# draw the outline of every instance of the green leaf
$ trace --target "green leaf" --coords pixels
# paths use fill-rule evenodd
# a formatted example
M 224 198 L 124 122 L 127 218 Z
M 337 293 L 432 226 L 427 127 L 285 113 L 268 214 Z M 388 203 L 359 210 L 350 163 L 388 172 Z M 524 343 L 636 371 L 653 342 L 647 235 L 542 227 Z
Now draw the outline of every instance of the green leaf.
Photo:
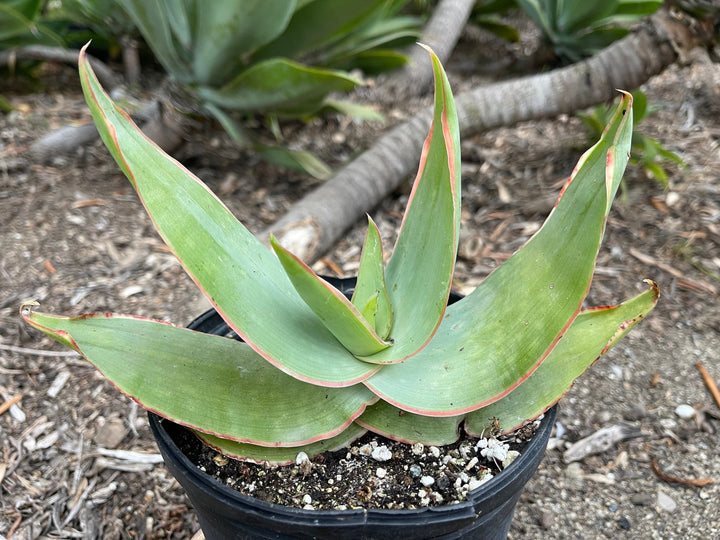
M 193 71 L 197 82 L 202 85 L 215 86 L 223 84 L 242 68 L 242 59 L 283 32 L 292 18 L 295 7 L 295 0 L 244 0 L 240 1 L 220 1 L 202 2 L 197 6 L 194 23 Z
M 561 398 L 571 387 L 575 379 L 581 375 L 598 359 L 616 344 L 655 307 L 659 294 L 657 286 L 649 281 L 650 289 L 619 305 L 585 309 L 578 316 L 545 361 L 526 381 L 501 400 L 468 415 L 465 421 L 465 430 L 472 435 L 479 436 L 493 418 L 497 419 L 504 432 L 512 431 L 529 419 L 536 418 Z
M 626 94 L 599 142 L 582 156 L 547 221 L 528 243 L 483 281 L 474 292 L 448 308 L 441 325 L 430 344 L 407 362 L 387 366 L 364 383 L 384 400 L 405 410 L 434 416 L 452 416 L 472 411 L 502 398 L 529 376 L 548 355 L 577 314 L 590 286 L 596 257 L 604 231 L 607 213 L 627 163 L 632 131 L 631 96 Z M 395 299 L 391 296 L 396 317 L 400 317 Z
M 371 324 L 379 336 L 384 340 L 389 335 L 393 322 L 393 314 L 390 300 L 385 285 L 382 243 L 378 227 L 368 215 L 368 229 L 362 252 L 356 286 L 351 301 Z
M 323 100 L 323 109 L 328 108 L 345 115 L 358 119 L 372 121 L 378 121 L 382 122 L 386 119 L 379 111 L 371 106 L 360 104 L 345 100 L 327 98 Z
M 354 0 L 350 2 L 339 2 L 335 0 L 311 0 L 296 11 L 284 32 L 271 42 L 257 51 L 252 60 L 257 61 L 280 57 L 297 58 L 307 52 L 312 51 L 330 43 L 352 32 L 371 17 L 377 10 L 384 9 L 385 0 Z
M 397 242 L 386 270 L 386 283 L 394 320 L 390 336 L 394 343 L 392 347 L 377 354 L 369 361 L 395 362 L 402 361 L 415 354 L 428 343 L 441 321 L 448 300 L 457 250 L 460 222 L 460 150 L 458 120 L 450 85 L 437 57 L 431 51 L 435 80 L 435 104 L 433 121 L 422 151 L 419 169 L 410 197 Z
M 459 426 L 465 416 L 443 417 L 436 417 L 422 416 L 401 410 L 383 401 L 380 401 L 368 407 L 360 417 L 356 419 L 356 423 L 365 427 L 374 432 L 396 441 L 412 444 L 418 442 L 428 445 L 444 445 L 451 444 L 457 441 L 459 437 Z
M 116 106 L 102 89 L 83 52 L 80 59 L 80 75 L 86 99 L 102 139 L 135 188 L 161 236 L 193 279 L 231 327 L 258 352 L 284 372 L 303 380 L 327 386 L 349 386 L 366 378 L 378 368 L 358 360 L 337 341 L 292 287 L 277 257 L 241 224 L 202 182 L 145 137 L 124 112 Z
M 324 452 L 339 450 L 346 447 L 366 433 L 368 430 L 354 423 L 338 435 L 331 438 L 318 441 L 309 445 L 285 448 L 279 447 L 265 447 L 232 441 L 199 432 L 195 432 L 204 443 L 226 456 L 245 461 L 280 466 L 294 464 L 299 451 L 305 452 L 309 458 L 313 457 Z
M 197 93 L 202 99 L 219 106 L 233 110 L 251 112 L 274 112 L 293 115 L 298 113 L 311 112 L 321 107 L 325 96 L 330 92 L 343 92 L 351 89 L 362 82 L 343 72 L 307 67 L 289 60 L 277 58 L 265 61 L 252 66 L 218 89 L 206 86 L 197 87 Z
M 269 446 L 298 446 L 334 436 L 344 431 L 375 397 L 361 385 L 344 388 L 326 388 L 305 383 L 282 373 L 245 344 L 229 338 L 205 334 L 155 321 L 131 317 L 100 314 L 71 318 L 57 317 L 40 313 L 25 313 L 24 318 L 29 324 L 78 351 L 92 363 L 122 392 L 131 397 L 145 408 L 177 423 L 230 439 Z
M 370 356 L 390 346 L 390 344 L 383 341 L 354 305 L 339 291 L 324 280 L 319 277 L 304 263 L 278 243 L 275 237 L 271 236 L 270 241 L 274 250 L 292 283 L 299 294 L 307 304 L 345 348 L 358 357 Z
M 332 171 L 327 164 L 314 155 L 308 152 L 297 150 L 293 150 L 280 146 L 273 146 L 261 144 L 255 144 L 254 149 L 267 161 L 289 169 L 296 170 L 312 176 L 317 179 L 324 180 L 328 179 L 332 175 Z
M 133 21 L 157 59 L 172 77 L 184 83 L 193 83 L 194 79 L 191 68 L 192 62 L 191 52 L 181 46 L 182 32 L 180 32 L 180 40 L 178 40 L 173 27 L 173 22 L 177 22 L 178 15 L 172 13 L 172 9 L 164 2 L 148 2 L 144 0 L 117 0 Z M 183 6 L 177 6 L 179 10 Z

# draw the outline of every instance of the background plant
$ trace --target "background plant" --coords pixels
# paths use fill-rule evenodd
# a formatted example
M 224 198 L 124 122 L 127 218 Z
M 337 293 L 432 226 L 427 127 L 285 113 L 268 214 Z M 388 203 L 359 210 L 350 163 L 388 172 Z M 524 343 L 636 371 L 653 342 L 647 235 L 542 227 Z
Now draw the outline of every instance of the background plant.
M 647 96 L 639 90 L 633 92 L 633 117 L 634 127 L 632 139 L 632 151 L 630 161 L 632 165 L 641 167 L 649 175 L 657 180 L 665 189 L 670 185 L 664 164 L 671 162 L 684 167 L 685 163 L 679 156 L 667 148 L 658 140 L 643 134 L 638 130 L 638 126 L 644 118 L 659 108 L 648 105 Z M 601 133 L 611 116 L 613 110 L 607 106 L 601 105 L 594 108 L 589 114 L 579 113 L 578 116 L 585 127 L 590 140 L 595 140 Z
M 328 97 L 335 92 L 347 92 L 363 81 L 349 71 L 358 69 L 371 74 L 393 68 L 404 63 L 404 57 L 395 50 L 413 42 L 417 35 L 417 19 L 397 15 L 405 0 L 365 0 L 344 4 L 329 0 L 290 1 L 284 0 L 229 2 L 225 1 L 209 2 L 190 0 L 179 2 L 168 0 L 149 2 L 138 0 L 93 1 L 83 0 L 81 4 L 97 7 L 95 17 L 100 17 L 103 9 L 114 13 L 118 6 L 122 7 L 170 78 L 182 86 L 185 97 L 218 120 L 239 145 L 253 147 L 267 158 L 285 165 L 299 167 L 317 176 L 326 176 L 330 171 L 308 154 L 260 144 L 256 134 L 245 126 L 243 120 L 254 115 L 263 115 L 279 139 L 280 133 L 275 127 L 278 118 L 306 118 L 328 108 L 351 114 L 379 118 L 376 113 L 351 103 Z
M 628 25 L 654 13 L 662 4 L 662 0 L 517 0 L 518 4 L 542 32 L 545 40 L 563 61 L 575 62 L 595 54 L 628 33 Z

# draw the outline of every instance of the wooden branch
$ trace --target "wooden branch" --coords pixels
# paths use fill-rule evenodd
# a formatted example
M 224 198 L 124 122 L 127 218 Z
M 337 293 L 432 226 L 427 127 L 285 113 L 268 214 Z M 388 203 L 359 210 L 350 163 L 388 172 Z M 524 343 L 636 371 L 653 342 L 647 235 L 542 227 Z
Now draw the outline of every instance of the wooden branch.
M 476 0 L 440 0 L 424 29 L 419 41 L 433 49 L 441 62 L 445 63 L 450 56 L 466 24 Z M 382 96 L 398 100 L 401 96 L 405 97 L 431 91 L 432 67 L 426 51 L 419 47 L 413 46 L 408 55 L 408 62 L 403 69 L 395 72 L 383 84 Z
M 678 59 L 677 29 L 669 21 L 669 16 L 663 12 L 647 20 L 633 32 L 587 60 L 554 71 L 489 85 L 455 96 L 462 135 L 467 136 L 497 127 L 569 113 L 613 99 L 618 95 L 616 89 L 634 89 Z M 297 202 L 287 214 L 264 232 L 263 238 L 271 232 L 289 249 L 306 261 L 315 261 L 331 247 L 342 234 L 407 178 L 417 166 L 421 147 L 430 123 L 432 111 L 428 108 L 406 123 L 397 126 L 377 140 L 375 144 L 332 178 Z
M 11 65 L 19 60 L 33 60 L 53 62 L 61 62 L 77 66 L 79 54 L 77 50 L 49 46 L 31 45 L 0 52 L 0 65 Z M 117 74 L 104 63 L 96 58 L 89 56 L 90 62 L 102 85 L 109 90 L 120 84 L 122 80 Z

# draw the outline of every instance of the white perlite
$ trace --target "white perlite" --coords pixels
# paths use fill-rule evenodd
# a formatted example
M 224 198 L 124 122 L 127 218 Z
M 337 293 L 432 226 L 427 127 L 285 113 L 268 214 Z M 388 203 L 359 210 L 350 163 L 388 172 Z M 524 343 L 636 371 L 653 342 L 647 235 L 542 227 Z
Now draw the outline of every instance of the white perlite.
M 422 476 L 420 480 L 421 484 L 426 487 L 428 487 L 432 486 L 435 482 L 434 478 L 430 476 Z
M 511 450 L 507 452 L 507 456 L 505 460 L 502 461 L 502 465 L 503 469 L 507 468 L 511 463 L 515 461 L 516 458 L 520 456 L 520 452 L 513 450 Z
M 295 461 L 296 465 L 301 465 L 304 463 L 309 461 L 309 457 L 308 456 L 305 452 L 302 451 L 297 454 L 296 459 Z
M 378 467 L 376 470 L 376 476 L 381 479 L 385 478 L 385 477 L 387 473 L 386 469 Z
M 495 459 L 502 462 L 507 459 L 508 456 L 509 444 L 505 444 L 494 438 L 486 439 L 481 437 L 476 446 L 477 449 L 481 449 L 481 455 L 490 459 Z
M 372 458 L 378 461 L 382 462 L 390 460 L 392 457 L 392 452 L 384 445 L 378 447 L 373 449 L 371 454 Z

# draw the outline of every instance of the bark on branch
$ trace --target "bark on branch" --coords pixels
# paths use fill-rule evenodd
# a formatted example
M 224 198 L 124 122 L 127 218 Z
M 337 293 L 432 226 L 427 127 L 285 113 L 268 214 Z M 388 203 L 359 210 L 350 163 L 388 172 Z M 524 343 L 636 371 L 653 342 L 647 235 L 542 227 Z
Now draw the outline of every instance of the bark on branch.
M 77 66 L 79 54 L 77 50 L 58 47 L 35 45 L 31 45 L 0 52 L 0 65 L 11 65 L 18 61 L 27 60 L 32 60 L 54 62 L 59 62 Z M 90 62 L 102 85 L 109 90 L 120 84 L 121 80 L 110 68 L 101 61 L 89 55 Z
M 497 127 L 569 113 L 610 100 L 617 95 L 616 89 L 634 89 L 676 61 L 679 53 L 678 44 L 683 38 L 684 26 L 675 25 L 665 12 L 652 17 L 630 34 L 590 59 L 550 72 L 486 86 L 455 96 L 462 135 L 466 136 Z M 306 261 L 314 261 L 330 248 L 344 232 L 397 187 L 417 166 L 420 149 L 431 120 L 431 109 L 426 109 L 411 120 L 394 128 L 331 179 L 296 203 L 285 216 L 265 231 L 264 236 L 272 232 L 287 247 Z

